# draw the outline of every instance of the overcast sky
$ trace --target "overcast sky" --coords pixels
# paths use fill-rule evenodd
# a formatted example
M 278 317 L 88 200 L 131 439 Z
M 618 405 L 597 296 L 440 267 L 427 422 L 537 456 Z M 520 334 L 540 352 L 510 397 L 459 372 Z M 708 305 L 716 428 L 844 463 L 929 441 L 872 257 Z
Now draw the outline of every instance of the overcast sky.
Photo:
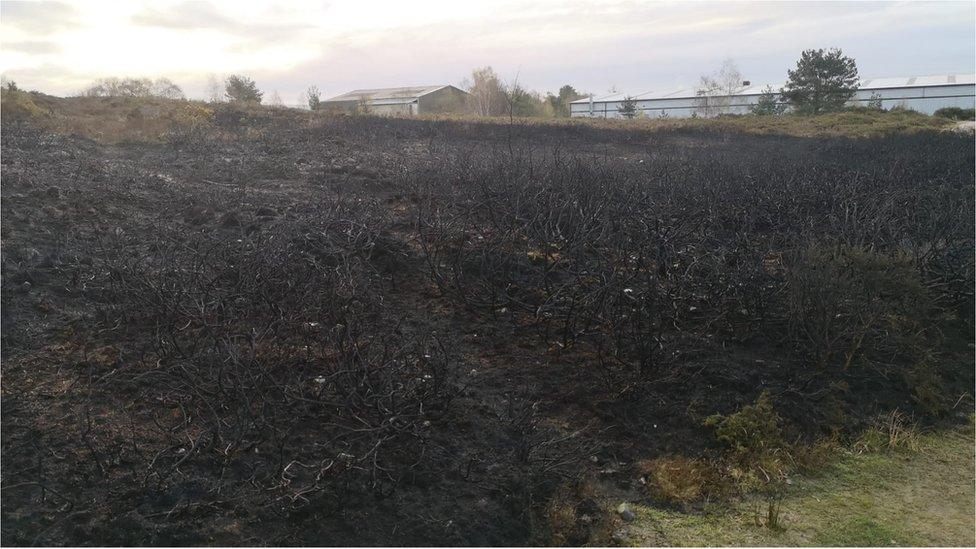
M 734 58 L 745 78 L 757 83 L 782 83 L 803 48 L 839 47 L 856 59 L 862 78 L 976 72 L 975 2 L 686 2 L 505 0 L 496 2 L 400 0 L 394 1 L 350 0 L 269 2 L 187 0 L 140 2 L 3 1 L 0 16 L 0 72 L 23 87 L 60 95 L 75 94 L 95 78 L 109 76 L 168 76 L 193 97 L 204 97 L 207 77 L 239 72 L 253 76 L 265 92 L 277 91 L 286 102 L 294 102 L 303 88 L 315 83 L 327 97 L 358 88 L 449 83 L 457 84 L 475 67 L 490 65 L 505 79 L 517 78 L 527 88 L 550 92 L 567 82 L 582 91 L 604 93 L 612 86 L 631 94 L 662 87 L 696 84 L 700 75 L 714 71 L 725 58 Z

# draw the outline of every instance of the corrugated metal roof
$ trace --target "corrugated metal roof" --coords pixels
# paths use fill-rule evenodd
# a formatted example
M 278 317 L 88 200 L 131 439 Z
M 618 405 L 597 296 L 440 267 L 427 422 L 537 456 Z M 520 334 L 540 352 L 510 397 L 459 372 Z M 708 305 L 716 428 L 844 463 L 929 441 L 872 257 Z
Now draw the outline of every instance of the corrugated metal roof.
M 670 99 L 693 98 L 698 96 L 697 92 L 697 88 L 690 88 L 681 86 L 674 88 L 665 88 L 649 91 L 632 96 L 632 98 L 638 100 L 661 99 Z M 620 92 L 601 96 L 597 96 L 593 98 L 593 102 L 607 102 L 620 101 L 627 97 L 627 94 Z M 741 95 L 760 94 L 766 86 L 766 83 L 761 85 L 752 85 L 741 88 L 735 92 L 735 95 Z M 571 102 L 576 104 L 588 103 L 589 99 L 585 98 Z M 783 85 L 771 86 L 775 90 L 779 90 Z
M 325 100 L 325 102 L 334 102 L 359 101 L 364 98 L 372 103 L 377 103 L 385 100 L 386 104 L 407 103 L 422 96 L 444 88 L 450 85 L 431 85 L 429 86 L 422 86 L 356 90 Z M 390 103 L 388 101 L 394 101 Z
M 419 99 L 416 97 L 412 97 L 380 99 L 369 100 L 369 103 L 374 106 L 383 105 L 396 105 L 409 104 L 417 101 Z
M 889 88 L 969 84 L 976 84 L 976 75 L 940 75 L 908 77 L 875 78 L 861 79 L 860 89 L 880 89 Z M 661 99 L 681 99 L 697 97 L 697 88 L 679 87 L 653 90 L 631 96 L 638 100 Z M 734 95 L 757 95 L 762 93 L 767 84 L 759 84 L 741 88 Z M 618 92 L 592 98 L 594 102 L 611 102 L 620 101 L 627 97 L 626 93 Z M 575 104 L 589 104 L 589 97 L 571 102 Z M 773 90 L 778 91 L 785 84 L 771 85 Z
M 863 89 L 877 89 L 907 87 L 934 86 L 945 85 L 972 84 L 976 84 L 976 75 L 972 74 L 960 75 L 951 74 L 947 75 L 935 75 L 908 77 L 868 78 L 862 78 L 860 88 Z

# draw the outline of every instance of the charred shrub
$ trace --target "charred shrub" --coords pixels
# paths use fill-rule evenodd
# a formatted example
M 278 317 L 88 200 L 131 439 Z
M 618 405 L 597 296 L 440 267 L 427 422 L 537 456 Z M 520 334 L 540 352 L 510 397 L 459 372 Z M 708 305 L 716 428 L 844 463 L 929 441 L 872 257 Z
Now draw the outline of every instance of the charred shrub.
M 161 493 L 188 482 L 207 493 L 234 493 L 242 497 L 278 498 L 298 507 L 316 499 L 338 507 L 348 493 L 391 494 L 405 473 L 422 464 L 427 439 L 456 393 L 454 359 L 430 332 L 403 329 L 385 314 L 381 295 L 386 282 L 372 262 L 384 221 L 365 205 L 336 201 L 314 208 L 307 216 L 279 223 L 254 233 L 231 229 L 166 234 L 150 244 L 124 237 L 103 240 L 96 253 L 91 296 L 105 304 L 100 312 L 105 326 L 123 340 L 150 334 L 137 353 L 143 358 L 104 378 L 90 378 L 94 388 L 130 396 L 127 405 L 152 418 L 157 429 L 151 438 L 157 450 L 145 470 L 145 482 Z
M 594 352 L 615 378 L 625 371 L 640 377 L 653 371 L 659 328 L 668 313 L 656 269 L 667 246 L 660 223 L 649 227 L 623 195 L 636 189 L 629 185 L 610 186 L 614 172 L 569 161 L 554 160 L 552 164 L 534 165 L 532 160 L 501 159 L 484 164 L 461 164 L 451 179 L 429 179 L 417 189 L 421 198 L 418 231 L 432 279 L 442 291 L 456 297 L 467 306 L 494 315 L 505 315 L 514 323 L 535 333 L 541 340 L 562 350 L 579 344 Z
M 859 143 L 841 140 L 824 143 L 820 151 L 788 146 L 777 159 L 720 149 L 706 162 L 695 156 L 649 156 L 636 163 L 608 162 L 593 157 L 540 153 L 520 141 L 503 152 L 456 151 L 425 159 L 405 171 L 402 182 L 415 198 L 417 237 L 432 280 L 441 291 L 473 311 L 510 320 L 522 333 L 535 335 L 552 353 L 577 352 L 614 396 L 634 395 L 636 388 L 668 374 L 674 368 L 668 343 L 681 336 L 737 343 L 776 337 L 799 358 L 841 377 L 855 364 L 900 371 L 923 360 L 939 340 L 938 316 L 949 307 L 967 315 L 972 259 L 959 257 L 958 250 L 971 249 L 971 220 L 958 206 L 973 203 L 971 191 L 944 183 L 973 176 L 956 161 L 892 167 L 864 158 L 866 148 L 883 146 L 890 155 L 907 147 L 927 147 L 932 138 Z M 919 179 L 930 182 L 921 188 L 911 182 Z
M 898 253 L 885 253 L 862 248 L 812 246 L 805 250 L 788 273 L 790 336 L 820 369 L 835 368 L 845 371 L 854 366 L 861 368 L 868 367 L 902 376 L 919 405 L 930 412 L 937 412 L 943 408 L 940 376 L 934 367 L 941 338 L 939 328 L 939 311 L 931 294 L 909 256 Z

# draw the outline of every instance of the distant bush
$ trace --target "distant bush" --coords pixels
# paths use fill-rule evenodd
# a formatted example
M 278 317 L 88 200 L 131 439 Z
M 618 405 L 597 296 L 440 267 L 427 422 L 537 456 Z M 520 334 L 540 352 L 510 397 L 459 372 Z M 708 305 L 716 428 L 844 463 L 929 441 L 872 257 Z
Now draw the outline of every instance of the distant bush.
M 763 90 L 755 105 L 752 106 L 750 110 L 752 114 L 761 116 L 768 115 L 778 115 L 782 114 L 786 111 L 788 106 L 780 101 L 772 87 L 767 85 Z
M 167 113 L 167 117 L 171 122 L 170 130 L 162 135 L 162 139 L 172 146 L 200 145 L 210 136 L 213 126 L 214 110 L 199 103 L 188 103 L 184 109 L 177 109 Z
M 23 120 L 35 118 L 43 115 L 47 112 L 35 103 L 30 93 L 17 89 L 15 85 L 14 87 L 8 87 L 2 90 L 2 100 L 0 100 L 0 115 L 4 120 L 11 121 Z
M 904 105 L 896 105 L 886 112 L 899 113 L 897 112 L 905 113 L 922 114 L 914 108 Z M 868 108 L 872 110 L 880 110 L 869 106 Z
M 242 127 L 247 116 L 246 111 L 232 104 L 223 104 L 214 109 L 212 116 L 213 124 L 220 129 L 229 130 L 238 130 Z
M 952 120 L 967 121 L 976 119 L 976 109 L 973 108 L 965 109 L 957 107 L 946 107 L 938 109 L 934 112 L 934 116 L 945 118 Z
M 880 111 L 884 110 L 883 103 L 883 99 L 881 95 L 877 93 L 872 93 L 867 103 L 867 108 L 874 110 Z
M 638 107 L 636 100 L 630 96 L 626 96 L 621 102 L 617 110 L 620 115 L 625 118 L 631 119 L 637 117 Z
M 319 109 L 321 104 L 321 94 L 317 87 L 312 85 L 304 92 L 303 97 L 305 101 L 303 102 L 308 105 L 309 110 L 314 111 Z
M 155 80 L 147 78 L 121 78 L 111 77 L 97 80 L 90 86 L 83 91 L 81 95 L 88 97 L 120 97 L 143 98 L 153 98 L 183 100 L 185 96 L 181 88 L 167 78 L 159 78 Z

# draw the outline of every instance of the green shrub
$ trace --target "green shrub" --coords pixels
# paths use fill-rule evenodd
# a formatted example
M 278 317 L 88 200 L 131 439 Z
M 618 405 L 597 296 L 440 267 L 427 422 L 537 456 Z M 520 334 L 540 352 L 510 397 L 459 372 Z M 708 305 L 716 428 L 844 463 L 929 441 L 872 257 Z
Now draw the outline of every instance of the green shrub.
M 782 436 L 781 419 L 773 408 L 769 392 L 764 389 L 754 404 L 744 406 L 737 412 L 725 416 L 718 414 L 706 418 L 704 425 L 714 428 L 717 439 L 727 447 L 732 465 L 729 473 L 738 491 L 742 493 L 757 493 L 763 496 L 766 508 L 764 513 L 757 513 L 757 524 L 778 529 L 781 503 L 785 495 L 790 464 L 793 460 Z
M 784 447 L 780 424 L 780 417 L 773 408 L 768 390 L 763 390 L 754 404 L 744 406 L 741 410 L 727 416 L 716 414 L 708 417 L 703 425 L 714 428 L 716 439 L 725 444 L 735 457 L 753 459 Z

